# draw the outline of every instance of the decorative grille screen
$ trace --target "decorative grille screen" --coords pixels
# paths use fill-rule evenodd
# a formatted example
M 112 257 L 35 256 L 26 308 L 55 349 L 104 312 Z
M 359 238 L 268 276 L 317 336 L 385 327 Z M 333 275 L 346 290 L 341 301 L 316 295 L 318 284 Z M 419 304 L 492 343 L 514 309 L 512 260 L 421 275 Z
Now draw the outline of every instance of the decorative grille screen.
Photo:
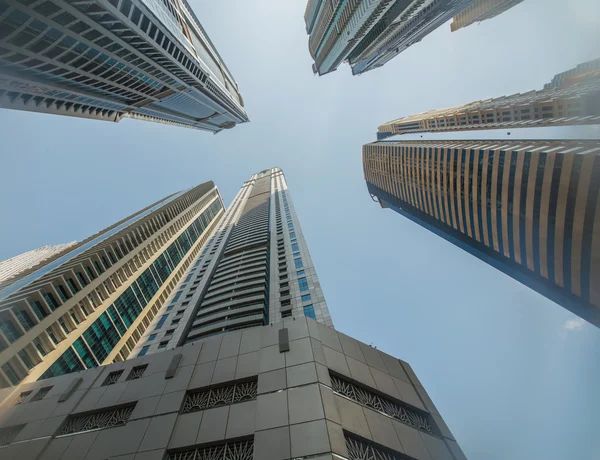
M 244 440 L 246 441 L 229 442 L 205 447 L 201 446 L 196 447 L 182 451 L 167 454 L 166 460 L 253 460 L 253 440 Z
M 187 394 L 184 403 L 182 413 L 187 413 L 206 409 L 222 405 L 226 405 L 244 401 L 257 399 L 257 379 L 254 380 L 241 382 L 219 387 L 196 390 Z
M 338 394 L 391 417 L 414 428 L 421 430 L 433 435 L 439 436 L 439 433 L 434 429 L 434 425 L 430 422 L 428 414 L 416 410 L 408 406 L 381 396 L 364 387 L 359 386 L 336 375 L 331 375 L 332 388 L 334 392 Z
M 116 408 L 109 408 L 102 411 L 92 413 L 70 416 L 60 430 L 58 436 L 94 430 L 98 429 L 109 428 L 121 425 L 125 425 L 133 412 L 135 405 Z

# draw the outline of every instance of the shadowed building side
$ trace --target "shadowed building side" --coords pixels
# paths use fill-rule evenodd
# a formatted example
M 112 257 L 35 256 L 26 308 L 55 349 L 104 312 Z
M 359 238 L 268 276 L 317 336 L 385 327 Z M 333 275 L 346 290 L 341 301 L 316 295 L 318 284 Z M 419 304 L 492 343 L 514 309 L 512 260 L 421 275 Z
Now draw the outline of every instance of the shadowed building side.
M 363 146 L 363 167 L 369 193 L 381 203 L 458 246 L 554 301 L 600 328 L 600 141 L 491 141 L 382 141 Z

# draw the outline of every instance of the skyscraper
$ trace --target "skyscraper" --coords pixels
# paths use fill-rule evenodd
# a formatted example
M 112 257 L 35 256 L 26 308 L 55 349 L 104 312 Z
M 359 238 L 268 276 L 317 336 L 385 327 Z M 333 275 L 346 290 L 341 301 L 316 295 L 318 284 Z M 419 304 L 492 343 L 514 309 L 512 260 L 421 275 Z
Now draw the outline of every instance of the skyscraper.
M 313 72 L 323 75 L 333 71 L 344 61 L 349 62 L 355 75 L 380 67 L 407 48 L 420 40 L 473 2 L 473 0 L 434 0 L 428 1 L 416 0 L 412 1 L 400 0 L 355 0 L 343 1 L 309 0 L 306 8 L 305 17 L 306 30 L 309 35 L 309 51 L 314 61 Z
M 44 246 L 13 257 L 5 261 L 0 262 L 0 288 L 8 285 L 15 281 L 19 278 L 26 275 L 28 271 L 38 266 L 43 263 L 48 263 L 49 260 L 59 255 L 75 244 L 77 242 L 73 242 L 63 244 Z
M 15 385 L 22 381 L 33 381 L 97 366 L 127 356 L 214 229 L 224 211 L 220 197 L 213 183 L 208 183 L 171 195 L 71 247 L 59 257 L 0 289 L 0 387 Z
M 0 3 L 0 107 L 118 122 L 125 117 L 217 132 L 248 120 L 238 86 L 186 0 L 153 1 L 149 0 L 90 0 L 74 1 L 56 0 L 40 1 L 17 0 Z
M 392 209 L 493 266 L 559 304 L 600 328 L 600 141 L 534 141 L 526 140 L 504 141 L 377 141 L 363 146 L 363 165 L 368 191 L 383 207 Z
M 476 22 L 480 22 L 495 17 L 522 2 L 524 0 L 475 0 L 472 4 L 468 6 L 455 16 L 451 25 L 451 31 L 455 31 L 468 26 Z
M 570 125 L 588 125 L 600 123 L 600 58 L 579 65 L 575 68 L 557 75 L 541 90 L 468 103 L 463 105 L 442 109 L 432 110 L 388 122 L 378 127 L 378 139 L 382 139 L 398 134 L 425 132 L 491 129 L 505 129 L 529 127 Z
M 132 354 L 146 354 L 165 348 L 171 348 L 217 333 L 277 322 L 287 317 L 305 315 L 332 327 L 331 318 L 291 198 L 283 172 L 278 168 L 270 168 L 253 175 L 245 182 L 226 212 L 215 233 L 186 275 L 185 279 L 174 291 Z
M 110 355 L 118 362 L 0 390 L 0 456 L 25 460 L 52 460 L 74 458 L 97 460 L 124 458 L 180 460 L 199 459 L 231 460 L 348 459 L 466 460 L 464 454 L 409 364 L 334 330 L 282 171 L 272 167 L 253 175 L 245 182 L 225 215 L 213 224 L 215 228 L 209 241 L 195 255 L 178 281 L 164 298 L 166 302 L 144 336 L 125 362 L 121 353 Z

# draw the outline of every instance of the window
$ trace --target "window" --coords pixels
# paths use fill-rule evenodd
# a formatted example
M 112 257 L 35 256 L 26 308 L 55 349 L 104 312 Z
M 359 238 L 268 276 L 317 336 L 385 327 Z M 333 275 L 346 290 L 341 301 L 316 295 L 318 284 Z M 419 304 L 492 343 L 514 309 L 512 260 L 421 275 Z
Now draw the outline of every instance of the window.
M 142 348 L 140 352 L 139 351 L 138 357 L 145 356 L 147 352 L 150 347 L 151 346 L 147 345 L 143 347 Z
M 178 319 L 174 319 L 171 323 L 171 325 L 175 325 L 178 324 L 181 318 L 176 318 Z
M 300 270 L 298 271 L 297 272 L 297 276 L 303 276 L 305 275 L 305 271 L 304 270 Z
M 304 268 L 303 267 L 302 259 L 299 258 L 294 260 L 295 264 L 295 268 L 298 269 Z
M 170 329 L 166 331 L 165 336 L 168 335 L 173 334 L 175 330 L 176 329 Z
M 284 283 L 280 283 L 280 288 L 284 288 L 289 286 L 289 283 L 287 282 L 282 282 Z
M 301 302 L 306 302 L 311 301 L 311 295 L 309 294 L 305 294 L 307 295 L 302 295 L 301 300 L 303 301 Z
M 291 305 L 291 300 L 289 299 L 282 301 L 281 304 L 282 308 L 284 306 L 287 306 Z
M 299 248 L 297 243 L 293 243 L 292 246 L 292 251 L 299 251 Z
M 299 289 L 300 287 L 300 292 L 304 292 L 308 291 L 309 287 L 308 286 L 307 279 L 305 278 L 300 278 L 299 280 L 298 278 Z
M 158 349 L 162 349 L 167 347 L 168 341 L 162 341 L 164 342 L 160 342 L 160 345 L 159 343 Z
M 160 319 L 155 328 L 155 330 L 160 329 L 162 327 L 166 320 L 168 316 L 169 315 L 163 315 Z
M 173 303 L 178 301 L 178 300 L 182 294 L 183 292 L 184 291 L 179 291 L 179 293 L 178 291 L 172 301 Z
M 309 317 L 316 320 L 316 316 L 314 310 L 313 305 L 307 305 L 303 307 L 304 309 L 304 313 L 306 317 Z
M 190 281 L 193 275 L 192 273 L 188 275 L 185 280 L 184 283 L 186 283 Z
M 166 311 L 167 311 L 167 312 L 172 310 L 173 309 L 173 305 L 172 305 L 168 307 Z
M 290 232 L 289 236 L 291 237 L 289 238 L 296 238 L 296 236 L 295 232 Z
M 153 334 L 152 334 L 148 337 L 147 341 L 151 341 L 155 339 L 157 336 L 157 334 L 155 333 Z
M 185 309 L 181 309 L 183 310 L 178 310 L 176 313 L 176 315 L 180 315 L 184 313 L 185 311 Z
M 290 294 L 290 291 L 288 290 L 284 290 L 286 291 L 281 291 L 280 293 L 281 297 L 284 297 Z
M 282 318 L 291 317 L 292 315 L 291 309 L 290 311 L 282 312 Z

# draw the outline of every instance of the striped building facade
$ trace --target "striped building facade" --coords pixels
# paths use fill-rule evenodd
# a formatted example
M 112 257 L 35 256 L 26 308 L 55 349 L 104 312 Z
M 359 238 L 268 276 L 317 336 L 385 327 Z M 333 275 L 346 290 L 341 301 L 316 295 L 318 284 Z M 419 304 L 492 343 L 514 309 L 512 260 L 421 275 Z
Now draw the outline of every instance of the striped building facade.
M 600 328 L 600 143 L 596 141 L 524 141 L 385 141 L 368 144 L 363 147 L 363 162 L 365 178 L 369 192 L 384 207 L 389 207 L 525 284 Z
M 557 75 L 542 90 L 472 102 L 464 105 L 429 111 L 397 119 L 379 126 L 377 136 L 379 140 L 398 134 L 422 132 L 435 132 L 490 129 L 507 129 L 577 125 L 591 125 L 600 123 L 600 73 L 597 69 L 599 59 L 582 64 L 575 68 L 576 72 L 567 71 Z

